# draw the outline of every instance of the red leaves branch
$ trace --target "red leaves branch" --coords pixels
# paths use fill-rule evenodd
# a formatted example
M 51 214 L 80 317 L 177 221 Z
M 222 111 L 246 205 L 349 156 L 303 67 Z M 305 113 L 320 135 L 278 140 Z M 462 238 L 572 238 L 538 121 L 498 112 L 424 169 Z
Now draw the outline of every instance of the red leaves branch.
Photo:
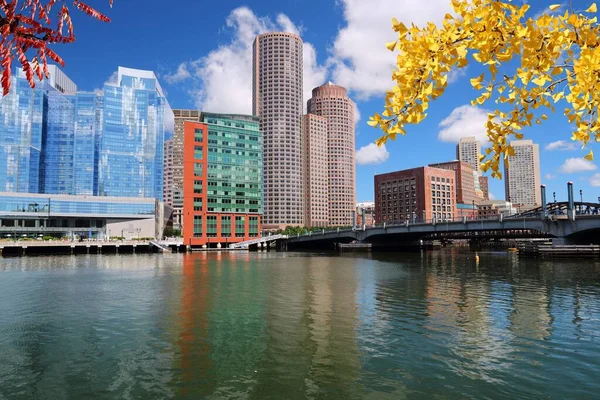
M 48 77 L 48 58 L 64 67 L 64 60 L 47 45 L 57 43 L 65 44 L 75 41 L 73 27 L 68 7 L 63 0 L 60 9 L 54 10 L 58 0 L 0 0 L 0 68 L 2 72 L 1 84 L 3 89 L 3 95 L 7 95 L 10 90 L 10 81 L 12 62 L 16 55 L 31 87 L 35 87 L 34 76 L 41 80 L 44 76 Z M 104 22 L 110 22 L 109 18 L 80 0 L 73 0 L 73 6 L 79 10 L 94 18 Z M 34 52 L 33 58 L 29 60 L 26 54 L 30 50 Z M 53 18 L 56 22 L 56 29 L 50 28 Z M 66 25 L 67 34 L 62 33 Z M 111 8 L 114 0 L 109 0 Z

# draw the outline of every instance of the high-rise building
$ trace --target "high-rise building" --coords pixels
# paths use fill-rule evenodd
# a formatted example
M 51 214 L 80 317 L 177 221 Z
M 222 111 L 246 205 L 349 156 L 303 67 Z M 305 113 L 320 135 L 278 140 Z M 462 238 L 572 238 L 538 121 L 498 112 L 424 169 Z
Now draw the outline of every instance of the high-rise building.
M 462 137 L 456 147 L 456 156 L 459 161 L 463 161 L 469 163 L 473 167 L 475 171 L 479 173 L 481 171 L 480 167 L 480 163 L 479 156 L 481 152 L 481 144 L 477 141 L 475 137 Z
M 119 67 L 117 84 L 105 84 L 102 94 L 75 91 L 78 87 L 63 73 L 53 66 L 50 78 L 31 89 L 21 71 L 12 76 L 14 86 L 10 94 L 0 100 L 0 190 L 8 192 L 21 192 L 75 195 L 155 198 L 162 201 L 163 167 L 163 146 L 165 131 L 165 116 L 171 110 L 153 72 Z
M 421 167 L 377 175 L 374 178 L 376 223 L 401 223 L 408 221 L 452 220 L 456 215 L 456 181 L 455 172 L 451 170 L 428 167 Z
M 329 222 L 329 226 L 349 226 L 352 222 L 352 212 L 355 208 L 356 202 L 355 157 L 355 128 L 354 117 L 355 103 L 348 97 L 346 88 L 329 83 L 313 89 L 312 98 L 307 101 L 307 113 L 313 114 L 327 118 L 327 141 L 326 145 L 327 155 Z
M 173 225 L 174 229 L 181 230 L 183 221 L 182 215 L 183 205 L 183 169 L 184 147 L 184 121 L 200 122 L 200 111 L 194 110 L 190 110 L 174 109 L 174 130 L 172 138 L 165 141 L 164 184 L 164 200 L 166 205 L 172 207 L 173 211 Z
M 38 193 L 40 189 L 40 166 L 45 118 L 47 107 L 46 91 L 43 84 L 37 85 L 35 89 L 31 89 L 22 71 L 18 68 L 11 78 L 11 91 L 5 96 L 0 98 L 0 192 L 23 192 Z
M 327 118 L 311 114 L 307 114 L 303 116 L 302 130 L 303 132 L 303 154 L 304 192 L 306 209 L 305 210 L 305 226 L 310 227 L 325 227 L 330 225 L 329 191 L 328 158 L 328 122 Z
M 482 191 L 482 197 L 484 201 L 489 201 L 489 182 L 488 177 L 484 176 L 479 176 L 478 178 L 481 191 Z
M 184 244 L 192 246 L 226 246 L 231 243 L 243 241 L 259 236 L 261 229 L 261 217 L 263 210 L 262 182 L 263 176 L 263 140 L 258 118 L 251 116 L 201 113 L 201 122 L 184 121 L 184 189 L 183 228 Z
M 505 161 L 504 169 L 505 179 L 505 188 L 506 200 L 517 206 L 532 207 L 541 205 L 541 185 L 540 168 L 539 145 L 534 143 L 530 140 L 511 141 L 510 145 L 514 150 L 514 155 L 508 157 Z
M 172 112 L 156 76 L 153 72 L 119 67 L 117 81 L 117 85 L 104 85 L 102 125 L 102 133 L 99 141 L 98 194 L 104 196 L 156 198 L 163 201 L 163 176 L 165 124 L 165 113 Z
M 264 212 L 263 225 L 265 229 L 276 229 L 304 225 L 305 215 L 302 162 L 301 121 L 303 110 L 303 44 L 299 35 L 283 32 L 271 32 L 257 36 L 253 45 L 253 115 L 260 117 L 260 128 L 264 135 Z
M 473 167 L 468 163 L 461 161 L 454 161 L 442 163 L 432 164 L 428 165 L 431 167 L 450 170 L 454 171 L 456 175 L 456 203 L 472 205 L 474 203 L 479 203 L 482 199 L 476 194 L 473 176 Z

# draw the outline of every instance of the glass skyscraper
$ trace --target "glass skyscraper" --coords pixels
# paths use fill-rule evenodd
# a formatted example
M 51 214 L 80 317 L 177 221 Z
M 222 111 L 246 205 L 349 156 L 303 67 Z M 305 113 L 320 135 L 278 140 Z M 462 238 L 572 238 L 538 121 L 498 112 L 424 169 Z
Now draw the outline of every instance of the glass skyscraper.
M 44 90 L 38 89 L 32 90 L 26 80 L 22 71 L 18 70 L 11 78 L 11 90 L 8 95 L 0 99 L 0 192 L 30 192 L 37 193 L 40 189 L 40 163 L 45 116 L 47 109 L 47 99 Z
M 13 89 L 10 94 L 0 100 L 0 192 L 21 192 L 97 196 L 163 198 L 163 151 L 166 115 L 172 112 L 156 77 L 153 72 L 119 67 L 117 83 L 104 85 L 102 94 L 77 91 L 76 85 L 57 68 L 51 69 L 52 76 L 50 80 L 38 84 L 31 90 L 21 71 L 13 76 Z

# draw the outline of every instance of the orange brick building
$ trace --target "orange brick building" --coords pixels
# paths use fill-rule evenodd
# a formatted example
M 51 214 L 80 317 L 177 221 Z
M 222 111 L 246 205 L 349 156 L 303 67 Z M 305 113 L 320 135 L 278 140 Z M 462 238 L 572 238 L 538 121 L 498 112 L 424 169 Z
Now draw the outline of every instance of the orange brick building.
M 250 240 L 259 236 L 261 231 L 262 199 L 262 135 L 258 126 L 258 118 L 250 116 L 203 113 L 200 122 L 185 121 L 184 126 L 184 166 L 183 235 L 185 244 L 193 247 L 226 247 L 232 243 Z

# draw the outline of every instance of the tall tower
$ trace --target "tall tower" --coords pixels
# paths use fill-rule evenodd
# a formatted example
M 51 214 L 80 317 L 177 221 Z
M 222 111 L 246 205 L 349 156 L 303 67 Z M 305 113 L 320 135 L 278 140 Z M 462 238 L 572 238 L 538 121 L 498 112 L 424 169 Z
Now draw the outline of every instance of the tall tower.
M 506 200 L 518 205 L 529 207 L 537 206 L 541 205 L 541 189 L 539 145 L 534 143 L 530 140 L 512 141 L 510 144 L 516 154 L 509 156 L 505 163 L 505 188 Z
M 307 107 L 308 113 L 327 118 L 327 150 L 328 158 L 327 162 L 328 178 L 329 226 L 349 226 L 352 222 L 352 212 L 356 207 L 355 172 L 355 131 L 354 116 L 355 104 L 348 96 L 346 88 L 329 83 L 313 89 L 312 98 L 308 100 Z
M 330 225 L 329 210 L 329 188 L 328 157 L 328 123 L 327 118 L 311 114 L 307 114 L 303 116 L 302 130 L 303 132 L 303 165 L 304 181 L 305 203 L 306 207 L 305 212 L 305 225 L 308 227 L 326 227 Z
M 263 225 L 265 229 L 276 229 L 305 224 L 304 207 L 302 160 L 301 125 L 303 106 L 303 44 L 301 38 L 296 34 L 280 32 L 271 32 L 257 36 L 253 45 L 253 114 L 260 117 L 260 129 L 264 135 L 264 208 Z
M 481 146 L 475 137 L 462 137 L 456 147 L 456 156 L 459 161 L 463 161 L 468 163 L 472 165 L 476 173 L 481 173 L 479 155 L 481 151 Z

